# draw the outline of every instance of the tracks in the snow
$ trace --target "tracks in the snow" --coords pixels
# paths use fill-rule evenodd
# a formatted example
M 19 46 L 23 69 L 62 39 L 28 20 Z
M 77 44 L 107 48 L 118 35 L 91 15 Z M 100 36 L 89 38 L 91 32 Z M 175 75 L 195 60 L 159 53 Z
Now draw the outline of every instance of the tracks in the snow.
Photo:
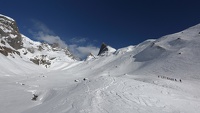
M 100 113 L 98 112 L 108 113 L 113 111 L 113 109 L 108 109 L 107 106 L 115 106 L 119 111 L 121 110 L 117 108 L 124 108 L 127 110 L 132 110 L 136 112 L 138 112 L 143 109 L 141 106 L 148 107 L 154 107 L 158 109 L 162 109 L 164 106 L 160 101 L 160 100 L 154 97 L 149 96 L 145 96 L 144 91 L 145 90 L 147 89 L 148 85 L 147 83 L 135 81 L 128 79 L 124 79 L 113 77 L 103 77 L 101 78 L 97 78 L 99 79 L 94 82 L 88 82 L 86 83 L 87 91 L 86 91 L 91 98 L 91 109 L 95 112 Z M 95 82 L 100 83 L 98 82 L 102 83 L 98 86 L 100 87 L 92 87 L 92 84 L 97 83 Z

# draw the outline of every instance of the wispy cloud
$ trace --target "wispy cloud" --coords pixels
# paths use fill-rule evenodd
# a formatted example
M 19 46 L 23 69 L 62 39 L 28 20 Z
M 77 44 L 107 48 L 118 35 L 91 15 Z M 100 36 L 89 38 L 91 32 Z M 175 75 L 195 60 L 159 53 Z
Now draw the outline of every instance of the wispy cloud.
M 88 38 L 78 37 L 73 38 L 69 39 L 70 44 L 66 44 L 65 41 L 64 41 L 50 29 L 43 23 L 39 21 L 35 20 L 32 20 L 33 24 L 34 27 L 28 31 L 33 35 L 33 37 L 36 39 L 42 41 L 44 41 L 50 44 L 57 43 L 58 43 L 60 47 L 65 48 L 67 47 L 74 55 L 82 59 L 86 58 L 90 53 L 92 53 L 96 55 L 98 54 L 99 48 L 96 47 L 90 43 L 87 42 L 90 42 Z
M 45 24 L 37 20 L 33 19 L 31 20 L 33 23 L 34 29 L 41 31 L 45 33 L 52 34 L 54 34 L 54 32 L 48 28 Z
M 69 42 L 77 44 L 86 43 L 88 39 L 86 38 L 78 37 L 76 37 L 69 40 L 71 41 Z
M 50 44 L 57 43 L 58 43 L 59 46 L 63 48 L 67 47 L 67 44 L 62 40 L 61 39 L 59 36 L 55 35 L 55 33 L 51 30 L 43 23 L 39 21 L 35 20 L 32 20 L 34 27 L 35 28 L 28 31 L 38 40 L 43 41 L 44 41 Z
M 95 55 L 97 55 L 99 51 L 99 48 L 96 47 L 91 45 L 83 46 L 79 46 L 75 44 L 71 45 L 69 45 L 69 49 L 78 57 L 84 59 L 91 53 Z

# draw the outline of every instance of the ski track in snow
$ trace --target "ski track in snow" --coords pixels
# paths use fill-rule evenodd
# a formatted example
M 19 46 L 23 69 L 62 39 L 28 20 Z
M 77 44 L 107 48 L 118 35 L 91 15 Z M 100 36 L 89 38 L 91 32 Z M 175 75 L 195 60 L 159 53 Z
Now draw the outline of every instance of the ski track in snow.
M 150 112 L 155 113 L 182 112 L 186 112 L 179 109 L 183 106 L 194 106 L 194 112 L 198 113 L 200 105 L 199 97 L 195 99 L 192 95 L 190 96 L 181 89 L 181 87 L 174 85 L 172 88 L 170 84 L 164 84 L 163 81 L 168 82 L 167 80 L 159 79 L 151 81 L 150 79 L 145 77 L 139 78 L 131 77 L 125 77 L 131 75 L 123 75 L 122 77 L 118 77 L 106 76 L 103 73 L 102 76 L 95 78 L 89 78 L 85 81 L 80 79 L 80 81 L 76 83 L 72 83 L 69 87 L 62 86 L 52 87 L 51 89 L 43 87 L 42 81 L 48 80 L 48 76 L 41 75 L 28 78 L 17 81 L 16 83 L 19 87 L 23 87 L 25 91 L 31 94 L 38 94 L 39 98 L 35 103 L 33 108 L 26 110 L 22 113 L 36 113 L 34 112 L 43 113 L 53 113 L 57 112 L 70 113 L 119 113 L 126 112 L 143 113 Z M 181 107 L 178 103 L 182 103 Z M 176 83 L 173 84 L 183 84 L 174 82 Z M 172 103 L 175 102 L 175 104 Z
M 99 88 L 99 87 L 95 89 L 91 89 L 89 84 L 91 83 L 87 82 L 85 83 L 86 87 L 86 95 L 85 95 L 89 102 L 87 103 L 90 103 L 90 107 L 86 109 L 83 109 L 79 112 L 96 113 L 106 113 L 113 112 L 114 110 L 113 111 L 104 106 L 105 105 L 109 105 L 121 108 L 125 109 L 123 108 L 125 107 L 126 109 L 133 110 L 138 113 L 143 112 L 148 112 L 146 111 L 145 111 L 144 107 L 158 109 L 156 110 L 151 112 L 165 112 L 165 110 L 168 112 L 170 112 L 168 108 L 172 107 L 169 105 L 165 105 L 160 99 L 153 96 L 147 96 L 144 94 L 140 95 L 140 94 L 135 95 L 134 92 L 139 92 L 140 90 L 144 90 L 142 89 L 149 86 L 147 85 L 149 84 L 137 85 L 133 87 L 132 85 L 125 83 L 127 82 L 121 81 L 120 83 L 116 82 L 115 78 L 114 77 L 110 77 L 114 80 L 108 79 L 107 80 L 108 82 Z M 161 94 L 166 95 L 171 97 L 171 96 L 168 91 L 164 91 L 168 89 L 164 89 L 160 91 Z M 72 106 L 72 109 L 76 108 L 74 102 Z M 119 109 L 119 111 L 115 111 L 116 112 L 121 112 L 123 111 Z M 129 92 L 130 89 L 134 91 Z M 122 90 L 117 90 L 119 88 Z M 88 96 L 89 94 L 89 98 Z

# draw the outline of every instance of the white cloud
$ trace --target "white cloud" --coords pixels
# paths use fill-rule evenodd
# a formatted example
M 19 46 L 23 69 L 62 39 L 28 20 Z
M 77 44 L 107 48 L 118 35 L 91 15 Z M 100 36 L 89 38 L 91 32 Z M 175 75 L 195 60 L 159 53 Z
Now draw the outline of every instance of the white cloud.
M 78 37 L 70 39 L 70 42 L 73 43 L 87 43 L 85 42 L 89 39 L 85 38 L 79 38 Z
M 61 39 L 59 36 L 55 35 L 55 33 L 51 30 L 43 23 L 39 21 L 33 20 L 32 21 L 34 25 L 34 30 L 29 30 L 32 35 L 38 40 L 44 41 L 50 44 L 57 43 L 58 43 L 60 47 L 64 48 L 67 47 L 67 44 L 62 40 Z
M 77 57 L 84 59 L 91 53 L 95 55 L 97 55 L 99 51 L 99 48 L 96 47 L 91 45 L 85 46 L 70 45 L 69 44 L 69 49 L 74 53 L 78 56 Z
M 31 21 L 33 22 L 34 26 L 35 29 L 39 31 L 41 31 L 48 34 L 54 34 L 54 32 L 48 28 L 45 24 L 37 20 L 32 19 Z
M 38 35 L 37 39 L 44 41 L 50 44 L 57 43 L 58 43 L 60 47 L 64 48 L 67 47 L 67 43 L 66 45 L 65 42 L 61 40 L 59 36 L 56 36 L 48 34 L 44 34 L 44 32 L 39 32 Z
M 97 55 L 100 49 L 92 45 L 88 45 L 89 40 L 87 39 L 89 38 L 84 38 L 78 37 L 70 39 L 71 44 L 67 45 L 59 36 L 55 35 L 56 34 L 43 23 L 39 21 L 33 20 L 32 21 L 34 25 L 34 28 L 28 31 L 38 40 L 43 41 L 44 41 L 50 44 L 57 43 L 58 43 L 60 47 L 65 48 L 67 47 L 72 53 L 73 54 L 78 57 L 82 59 L 85 59 L 90 53 L 94 53 L 92 54 Z

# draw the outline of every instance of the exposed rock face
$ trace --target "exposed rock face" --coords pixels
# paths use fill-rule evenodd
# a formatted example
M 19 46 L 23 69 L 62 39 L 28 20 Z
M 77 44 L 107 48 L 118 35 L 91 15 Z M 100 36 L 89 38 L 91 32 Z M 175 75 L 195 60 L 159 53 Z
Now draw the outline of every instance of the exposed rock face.
M 91 53 L 87 56 L 87 57 L 85 61 L 91 60 L 92 59 L 96 59 L 96 56 Z
M 18 54 L 20 57 L 20 52 L 17 51 L 10 48 L 8 48 L 4 46 L 0 46 L 0 53 L 1 53 L 6 56 L 8 56 L 10 53 L 12 57 L 12 54 Z
M 98 54 L 98 56 L 100 56 L 106 52 L 107 51 L 108 51 L 107 45 L 104 43 L 102 43 L 100 50 Z
M 50 59 L 48 59 L 47 55 L 40 55 L 42 56 L 37 56 L 33 58 L 32 58 L 29 60 L 38 65 L 43 65 L 47 68 L 50 64 L 51 66 L 51 62 Z
M 77 58 L 70 52 L 68 48 L 64 48 L 60 47 L 61 46 L 57 43 L 50 44 L 51 48 L 52 46 L 53 51 L 62 51 L 60 50 L 64 51 L 65 55 L 66 55 L 75 60 L 79 60 L 79 58 Z
M 76 57 L 66 48 L 64 49 L 65 55 L 66 55 L 75 60 L 80 60 L 80 59 Z
M 22 48 L 22 38 L 16 23 L 14 20 L 8 17 L 1 15 L 0 16 L 0 39 L 4 39 L 9 45 L 15 49 L 19 49 Z
M 102 56 L 109 55 L 111 52 L 111 54 L 115 52 L 117 50 L 109 46 L 104 43 L 102 43 L 100 50 L 98 54 L 98 56 Z
M 63 48 L 59 47 L 60 46 L 55 43 L 56 44 L 50 44 L 38 42 L 35 42 L 31 40 L 27 37 L 23 35 L 22 34 L 23 42 L 23 48 L 19 50 L 22 52 L 22 56 L 27 57 L 31 60 L 30 61 L 37 65 L 41 65 L 46 68 L 51 67 L 52 64 L 58 61 L 69 62 L 78 60 L 73 56 L 73 55 L 67 48 Z

